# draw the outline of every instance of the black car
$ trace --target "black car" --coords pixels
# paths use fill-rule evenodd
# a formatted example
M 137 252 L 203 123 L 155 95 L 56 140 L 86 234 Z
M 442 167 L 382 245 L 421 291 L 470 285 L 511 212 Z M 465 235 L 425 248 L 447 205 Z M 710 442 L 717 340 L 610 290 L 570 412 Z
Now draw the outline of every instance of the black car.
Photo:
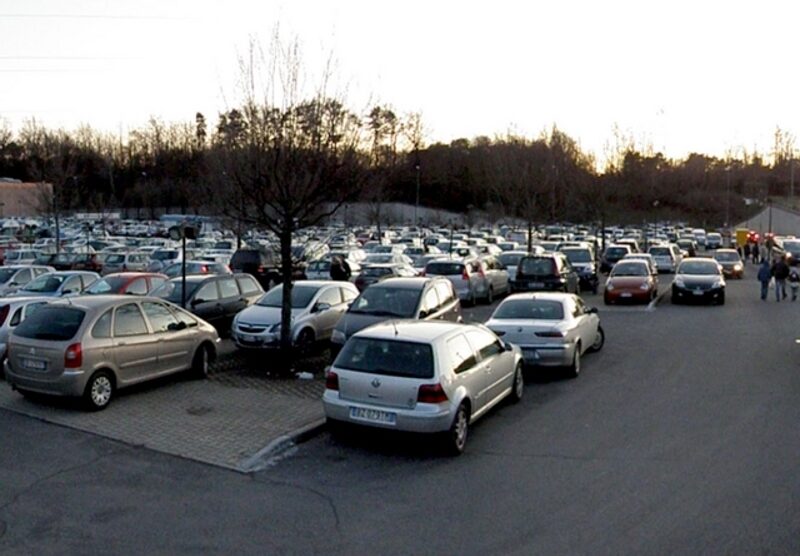
M 725 304 L 725 292 L 726 284 L 721 266 L 716 260 L 708 258 L 688 258 L 683 260 L 676 272 L 672 286 L 671 299 L 673 304 L 696 301 L 714 303 L 721 305 Z
M 580 294 L 580 281 L 577 273 L 564 254 L 557 252 L 522 257 L 517 267 L 516 277 L 511 283 L 512 291 L 516 292 L 537 291 L 557 291 Z
M 633 252 L 629 245 L 612 245 L 607 247 L 601 260 L 600 271 L 604 273 L 610 272 L 614 265 L 626 255 Z
M 566 247 L 560 250 L 566 256 L 570 263 L 576 270 L 579 276 L 581 290 L 586 291 L 590 291 L 594 294 L 598 292 L 599 280 L 597 270 L 592 249 L 588 247 Z
M 353 301 L 348 310 L 337 323 L 331 338 L 332 351 L 335 356 L 350 336 L 368 326 L 390 319 L 442 320 L 456 322 L 461 322 L 462 318 L 460 301 L 450 280 L 443 277 L 413 277 L 411 278 L 390 278 L 373 285 L 366 289 Z
M 233 254 L 229 266 L 234 273 L 244 273 L 249 274 L 256 278 L 263 289 L 268 290 L 274 285 L 280 282 L 280 257 L 272 251 L 264 249 L 254 249 L 248 248 L 238 250 Z
M 228 332 L 235 314 L 258 301 L 265 291 L 252 275 L 239 273 L 231 275 L 192 275 L 186 277 L 186 308 L 198 316 L 216 327 L 219 332 Z M 178 277 L 170 280 L 154 290 L 149 294 L 167 300 L 178 305 L 182 304 L 182 278 Z

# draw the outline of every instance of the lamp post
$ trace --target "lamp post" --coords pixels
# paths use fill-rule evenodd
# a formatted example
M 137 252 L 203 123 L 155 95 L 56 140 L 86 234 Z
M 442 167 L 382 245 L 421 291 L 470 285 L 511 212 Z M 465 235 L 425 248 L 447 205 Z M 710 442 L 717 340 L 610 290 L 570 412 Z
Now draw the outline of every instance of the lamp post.
M 416 156 L 415 164 L 416 184 L 416 196 L 414 216 L 414 222 L 415 226 L 419 227 L 419 216 L 418 216 L 420 197 L 420 163 L 419 154 L 417 151 Z

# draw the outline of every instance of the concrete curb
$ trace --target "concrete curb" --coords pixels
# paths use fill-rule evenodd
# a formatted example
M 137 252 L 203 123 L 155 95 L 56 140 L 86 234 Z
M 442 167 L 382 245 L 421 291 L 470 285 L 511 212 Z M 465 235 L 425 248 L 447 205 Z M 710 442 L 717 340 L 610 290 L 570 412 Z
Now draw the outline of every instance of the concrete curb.
M 325 428 L 326 423 L 325 419 L 319 419 L 294 431 L 278 437 L 254 454 L 240 462 L 237 470 L 244 473 L 252 473 L 260 471 L 268 467 L 279 458 L 293 450 L 297 445 L 305 442 L 321 434 Z

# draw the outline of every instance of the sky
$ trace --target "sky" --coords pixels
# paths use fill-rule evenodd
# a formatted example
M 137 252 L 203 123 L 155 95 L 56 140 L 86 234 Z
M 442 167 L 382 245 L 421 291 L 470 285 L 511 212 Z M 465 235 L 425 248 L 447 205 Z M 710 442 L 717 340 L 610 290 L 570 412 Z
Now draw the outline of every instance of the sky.
M 378 102 L 391 105 L 398 113 L 422 112 L 427 143 L 513 132 L 534 137 L 554 125 L 576 139 L 583 149 L 602 159 L 614 137 L 614 129 L 673 158 L 695 152 L 723 156 L 728 152 L 770 152 L 776 127 L 800 136 L 800 68 L 797 64 L 800 3 L 788 1 L 637 0 L 490 1 L 408 0 L 401 2 L 314 0 L 0 0 L 0 117 L 16 129 L 31 116 L 48 126 L 71 129 L 83 124 L 111 132 L 127 132 L 155 116 L 167 121 L 192 121 L 199 110 L 212 121 L 219 112 L 235 106 L 241 97 L 239 62 L 252 40 L 267 51 L 277 27 L 285 41 L 297 40 L 301 50 L 304 83 L 312 90 L 327 66 L 331 68 L 331 86 L 356 111 Z

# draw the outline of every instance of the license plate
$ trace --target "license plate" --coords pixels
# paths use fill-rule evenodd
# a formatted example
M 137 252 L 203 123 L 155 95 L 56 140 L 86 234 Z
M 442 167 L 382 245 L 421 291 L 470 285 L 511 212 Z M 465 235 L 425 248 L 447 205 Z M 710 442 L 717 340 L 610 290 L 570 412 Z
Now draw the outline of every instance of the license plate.
M 524 356 L 535 359 L 539 359 L 539 354 L 537 350 L 533 349 L 525 349 L 524 351 L 523 349 Z
M 374 409 L 357 407 L 350 407 L 350 417 L 353 419 L 380 423 L 389 424 L 396 424 L 396 413 L 388 412 Z
M 695 290 L 694 292 L 693 290 L 693 295 L 697 296 L 701 296 L 704 295 L 704 291 L 700 290 Z
M 545 285 L 541 282 L 529 282 L 529 287 L 532 288 L 541 288 Z
M 26 359 L 21 360 L 22 367 L 33 370 L 45 370 L 46 366 L 45 362 L 41 361 Z
M 242 335 L 242 339 L 243 341 L 253 343 L 258 341 L 258 337 L 253 335 Z
M 632 297 L 632 293 L 628 292 L 624 292 L 620 294 L 620 297 L 627 298 L 628 298 Z

